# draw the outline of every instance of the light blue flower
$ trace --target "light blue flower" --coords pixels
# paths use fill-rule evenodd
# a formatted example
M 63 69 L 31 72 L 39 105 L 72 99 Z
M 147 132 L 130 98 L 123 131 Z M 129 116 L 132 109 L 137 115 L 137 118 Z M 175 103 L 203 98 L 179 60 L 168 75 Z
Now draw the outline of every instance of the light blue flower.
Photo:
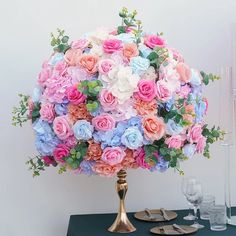
M 166 102 L 166 107 L 164 108 L 168 111 L 170 111 L 171 110 L 173 105 L 175 101 L 174 97 L 173 97 Z
M 185 146 L 184 144 L 183 150 L 183 154 L 189 158 L 192 158 L 195 153 L 196 149 L 196 145 L 194 144 L 186 144 Z
M 139 129 L 135 126 L 132 126 L 127 129 L 126 129 L 124 133 L 121 137 L 121 140 L 122 144 L 130 149 L 136 149 L 142 146 L 143 144 L 143 136 Z
M 147 56 L 153 51 L 151 49 L 143 44 L 140 44 L 138 49 L 140 49 L 138 50 L 142 53 L 140 54 L 145 58 L 149 57 Z
M 201 83 L 202 79 L 201 81 L 201 77 L 199 73 L 199 72 L 193 69 L 191 69 L 191 75 L 190 84 L 194 86 L 198 86 L 201 85 L 202 81 Z
M 118 35 L 117 34 L 116 39 L 118 39 L 124 42 L 125 43 L 131 43 L 135 42 L 135 36 L 133 34 L 127 33 L 122 33 Z
M 68 102 L 64 102 L 66 103 L 61 103 L 55 104 L 55 110 L 56 114 L 60 116 L 68 114 L 67 113 L 68 109 L 67 104 L 68 106 Z
M 135 126 L 139 128 L 139 130 L 142 130 L 142 122 L 140 117 L 138 116 L 134 116 L 136 117 L 131 117 L 128 121 L 128 126 Z
M 150 61 L 148 59 L 138 56 L 136 57 L 132 57 L 130 61 L 130 65 L 132 69 L 133 73 L 140 75 L 144 74 L 146 72 L 150 65 Z
M 158 159 L 158 161 L 156 165 L 149 170 L 152 171 L 156 171 L 156 170 L 161 172 L 165 172 L 169 167 L 169 162 L 164 160 L 165 159 L 161 156 L 159 156 Z
M 55 66 L 58 62 L 63 60 L 64 58 L 64 54 L 62 53 L 55 53 L 50 60 L 48 64 L 52 66 Z
M 200 100 L 197 104 L 197 101 L 194 105 L 194 107 L 196 115 L 195 121 L 196 123 L 200 123 L 201 122 L 206 111 L 206 103 L 204 101 Z
M 78 120 L 73 126 L 72 128 L 75 136 L 78 140 L 88 140 L 92 138 L 93 131 L 94 129 L 93 127 L 88 121 L 84 120 Z
M 36 86 L 33 91 L 32 100 L 34 103 L 39 102 L 40 99 L 42 95 L 43 89 L 41 86 Z
M 81 173 L 88 175 L 92 175 L 95 174 L 93 170 L 93 167 L 95 163 L 95 161 L 88 161 L 84 160 L 80 163 Z
M 176 123 L 174 120 L 170 119 L 169 119 L 166 125 L 166 133 L 169 135 L 176 135 L 180 134 L 183 130 L 183 127 Z
M 33 124 L 33 130 L 34 128 L 36 138 L 35 139 L 35 144 L 38 151 L 41 155 L 47 155 L 51 156 L 52 155 L 55 148 L 60 142 L 60 141 L 56 136 L 48 122 L 44 121 L 40 119 L 37 119 Z

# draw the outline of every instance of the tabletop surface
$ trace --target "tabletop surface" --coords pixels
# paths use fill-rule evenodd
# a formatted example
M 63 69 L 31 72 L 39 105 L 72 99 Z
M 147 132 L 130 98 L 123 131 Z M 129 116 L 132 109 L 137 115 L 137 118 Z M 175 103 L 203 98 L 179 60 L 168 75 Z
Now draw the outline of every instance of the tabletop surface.
M 155 235 L 151 233 L 150 234 L 149 230 L 154 227 L 160 225 L 160 223 L 150 222 L 146 222 L 140 221 L 134 218 L 134 213 L 128 213 L 129 219 L 137 229 L 134 233 L 121 234 L 117 234 L 108 232 L 107 229 L 113 222 L 116 217 L 116 214 L 100 214 L 78 215 L 74 215 L 70 216 L 69 226 L 68 229 L 67 236 L 96 236 L 127 235 L 138 236 Z M 236 236 L 236 226 L 227 225 L 227 230 L 218 232 L 210 230 L 209 221 L 205 220 L 199 220 L 199 223 L 205 225 L 205 228 L 200 230 L 192 235 L 201 236 Z M 183 220 L 183 216 L 187 215 L 188 211 L 186 210 L 177 210 L 175 211 L 178 215 L 177 219 L 171 221 L 164 224 L 174 224 L 172 223 L 180 224 L 191 225 L 192 221 Z M 236 215 L 236 206 L 232 211 L 233 215 Z

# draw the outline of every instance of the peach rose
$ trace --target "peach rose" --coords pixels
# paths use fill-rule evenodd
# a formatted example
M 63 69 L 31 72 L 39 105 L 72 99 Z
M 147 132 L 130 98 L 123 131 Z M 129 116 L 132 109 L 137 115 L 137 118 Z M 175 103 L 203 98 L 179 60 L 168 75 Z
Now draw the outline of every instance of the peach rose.
M 102 161 L 97 161 L 95 165 L 93 167 L 93 171 L 101 176 L 111 177 L 115 175 L 122 169 L 122 165 L 120 164 L 113 166 L 110 165 Z
M 132 58 L 130 57 L 135 57 L 139 55 L 139 52 L 136 44 L 135 43 L 131 43 L 129 44 L 125 44 L 123 48 L 123 53 L 124 57 L 126 57 L 128 59 Z
M 133 150 L 127 148 L 125 151 L 125 155 L 126 154 L 121 164 L 123 167 L 124 168 L 126 169 L 131 168 L 136 169 L 138 168 L 138 164 L 137 164 L 135 159 L 134 156 Z
M 68 107 L 68 113 L 69 119 L 73 122 L 71 123 L 75 123 L 77 120 L 81 120 L 84 119 L 88 121 L 91 121 L 92 120 L 92 116 L 91 115 L 88 111 L 86 107 L 86 104 L 83 103 L 78 105 L 69 104 Z
M 95 74 L 98 70 L 98 61 L 99 57 L 97 55 L 93 55 L 85 54 L 80 57 L 79 62 L 80 66 L 86 70 L 87 72 L 87 73 L 91 74 Z
M 64 59 L 67 63 L 70 66 L 74 66 L 78 65 L 82 51 L 78 49 L 68 49 L 65 54 Z
M 94 141 L 88 141 L 89 143 L 88 149 L 87 151 L 86 160 L 93 160 L 95 161 L 100 159 L 102 155 L 102 151 L 101 146 L 99 143 L 95 143 Z
M 180 81 L 181 81 L 185 83 L 188 83 L 190 81 L 191 75 L 191 71 L 187 64 L 180 62 L 182 63 L 177 64 L 176 69 L 178 73 L 181 76 L 179 77 Z
M 144 117 L 142 121 L 143 128 L 144 130 L 144 134 L 146 138 L 147 139 L 152 141 L 161 139 L 165 133 L 165 124 L 163 120 L 162 119 L 157 117 L 153 115 L 149 115 L 149 116 Z
M 185 111 L 188 115 L 189 114 L 194 114 L 194 105 L 190 104 L 189 104 L 185 106 L 184 105 Z
M 137 99 L 134 104 L 134 108 L 137 110 L 138 114 L 143 116 L 146 115 L 153 114 L 157 114 L 157 101 L 155 99 L 149 102 L 146 102 L 139 99 Z

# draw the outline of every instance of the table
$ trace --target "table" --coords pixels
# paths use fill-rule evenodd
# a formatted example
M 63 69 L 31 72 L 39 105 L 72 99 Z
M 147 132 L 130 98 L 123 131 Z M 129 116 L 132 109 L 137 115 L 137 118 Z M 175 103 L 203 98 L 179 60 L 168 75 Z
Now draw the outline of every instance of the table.
M 67 236 L 108 236 L 117 235 L 138 236 L 155 235 L 151 233 L 150 234 L 149 229 L 158 225 L 158 223 L 152 222 L 144 222 L 137 220 L 133 217 L 133 213 L 128 213 L 129 219 L 137 229 L 134 233 L 121 234 L 111 233 L 106 230 L 113 222 L 117 214 L 98 214 L 78 215 L 74 215 L 70 216 L 69 226 L 68 229 Z M 193 235 L 200 236 L 236 236 L 236 226 L 227 225 L 227 230 L 218 232 L 210 230 L 209 221 L 203 220 L 198 220 L 201 224 L 205 225 L 205 228 L 200 230 Z M 183 224 L 191 225 L 191 222 L 183 220 L 183 216 L 187 215 L 188 210 L 175 210 L 178 215 L 177 219 L 167 223 L 174 224 L 172 223 Z M 233 215 L 236 215 L 236 206 L 232 210 Z

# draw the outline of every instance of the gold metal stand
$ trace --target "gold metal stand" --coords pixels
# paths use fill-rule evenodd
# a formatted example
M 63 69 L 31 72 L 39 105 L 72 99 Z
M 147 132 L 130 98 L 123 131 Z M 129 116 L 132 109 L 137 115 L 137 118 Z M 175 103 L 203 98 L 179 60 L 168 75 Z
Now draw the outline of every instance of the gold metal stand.
M 126 193 L 128 189 L 128 185 L 126 181 L 126 177 L 127 175 L 125 170 L 120 170 L 117 174 L 118 180 L 116 185 L 116 189 L 120 199 L 119 211 L 117 215 L 116 219 L 112 225 L 108 230 L 108 231 L 118 233 L 127 233 L 134 232 L 136 229 L 131 223 L 128 218 L 126 213 L 125 206 L 124 202 Z

